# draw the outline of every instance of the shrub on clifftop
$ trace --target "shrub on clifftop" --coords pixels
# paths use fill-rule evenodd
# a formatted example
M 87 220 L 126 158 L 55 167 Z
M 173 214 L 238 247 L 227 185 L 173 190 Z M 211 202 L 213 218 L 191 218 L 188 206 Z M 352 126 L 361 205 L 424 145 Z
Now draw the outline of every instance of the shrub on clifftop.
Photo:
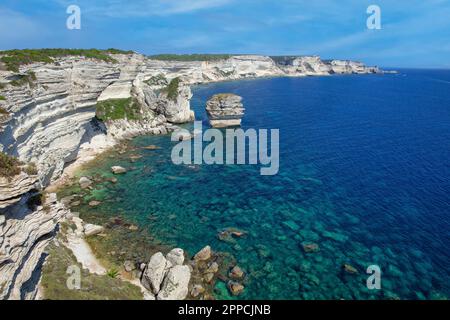
M 20 173 L 21 171 L 21 167 L 20 169 L 21 162 L 16 158 L 8 155 L 2 152 L 0 152 L 0 177 L 12 177 Z
M 178 96 L 178 89 L 181 81 L 178 77 L 173 79 L 172 79 L 168 86 L 163 90 L 163 91 L 167 93 L 167 97 L 169 100 L 176 101 L 176 100 Z
M 19 72 L 19 66 L 37 62 L 52 63 L 54 58 L 68 56 L 80 56 L 88 58 L 91 58 L 107 62 L 115 63 L 117 60 L 111 57 L 110 54 L 129 54 L 133 52 L 129 51 L 124 51 L 116 49 L 99 50 L 97 49 L 26 49 L 22 50 L 16 50 L 0 51 L 1 60 L 6 66 L 8 70 L 15 72 Z

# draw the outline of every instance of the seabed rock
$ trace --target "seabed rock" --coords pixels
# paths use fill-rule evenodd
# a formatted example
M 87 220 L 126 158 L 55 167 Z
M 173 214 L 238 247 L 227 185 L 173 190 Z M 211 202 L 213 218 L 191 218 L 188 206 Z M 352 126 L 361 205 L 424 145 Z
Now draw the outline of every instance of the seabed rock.
M 306 243 L 301 246 L 303 246 L 303 250 L 307 253 L 312 253 L 316 252 L 320 250 L 319 245 L 315 243 Z
M 83 189 L 85 189 L 91 186 L 93 182 L 88 178 L 86 177 L 81 177 L 79 180 L 80 187 Z
M 84 225 L 84 234 L 87 236 L 91 236 L 99 234 L 103 232 L 104 231 L 104 227 L 88 223 Z
M 124 168 L 120 166 L 113 166 L 112 168 L 111 166 L 111 171 L 115 174 L 123 174 L 127 172 L 128 171 Z

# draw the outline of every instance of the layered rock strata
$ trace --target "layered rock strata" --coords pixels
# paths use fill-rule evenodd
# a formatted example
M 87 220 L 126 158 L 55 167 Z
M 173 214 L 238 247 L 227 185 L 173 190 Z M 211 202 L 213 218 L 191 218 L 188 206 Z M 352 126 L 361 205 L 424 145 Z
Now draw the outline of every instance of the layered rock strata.
M 244 108 L 242 102 L 242 97 L 234 94 L 217 94 L 207 101 L 206 105 L 206 109 L 209 119 L 211 126 L 216 128 L 220 128 L 232 126 L 240 126 L 242 118 L 244 114 Z

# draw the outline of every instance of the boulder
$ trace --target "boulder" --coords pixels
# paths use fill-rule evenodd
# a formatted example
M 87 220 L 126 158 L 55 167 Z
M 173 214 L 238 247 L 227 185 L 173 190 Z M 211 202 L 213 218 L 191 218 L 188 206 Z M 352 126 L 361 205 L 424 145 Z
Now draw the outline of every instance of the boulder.
M 81 177 L 79 180 L 80 187 L 83 189 L 85 189 L 89 187 L 93 183 L 89 178 L 85 177 Z
M 184 252 L 183 250 L 179 248 L 174 248 L 176 249 L 172 249 L 166 256 L 166 259 L 173 265 L 182 265 L 184 261 L 185 257 L 184 256 Z
M 128 171 L 124 168 L 120 166 L 115 166 L 111 167 L 111 169 L 114 174 L 123 174 L 127 172 Z
M 191 272 L 189 267 L 185 265 L 176 265 L 169 270 L 165 278 L 160 291 L 157 296 L 157 300 L 181 300 L 185 299 L 188 294 L 188 287 L 191 275 Z
M 162 283 L 165 275 L 170 264 L 161 252 L 157 252 L 151 257 L 149 262 L 143 274 L 142 281 L 143 286 L 154 293 L 154 294 L 158 294 L 161 288 Z
M 237 265 L 231 269 L 229 273 L 229 277 L 233 279 L 239 279 L 243 278 L 244 274 L 243 270 Z
M 244 108 L 242 102 L 242 97 L 234 94 L 227 93 L 223 94 L 218 94 L 214 95 L 211 99 L 207 101 L 206 105 L 206 109 L 210 122 L 211 126 L 218 128 L 232 126 L 240 126 L 242 118 L 244 114 Z
M 243 291 L 244 290 L 244 286 L 241 284 L 235 281 L 229 281 L 227 285 L 229 290 L 230 290 L 230 293 L 234 296 L 240 295 Z
M 94 201 L 90 201 L 89 204 L 90 207 L 95 207 L 101 204 L 101 203 L 100 201 L 92 200 Z
M 90 236 L 99 234 L 103 232 L 104 230 L 105 229 L 101 226 L 96 225 L 87 223 L 87 224 L 84 225 L 84 233 L 86 236 Z
M 198 284 L 197 284 L 193 286 L 191 290 L 191 296 L 195 298 L 199 296 L 201 294 L 205 292 L 205 288 L 202 286 Z
M 213 262 L 209 264 L 207 269 L 206 269 L 205 273 L 217 273 L 219 269 L 219 267 L 218 263 L 214 261 L 215 262 Z
M 124 262 L 124 268 L 126 272 L 130 272 L 136 269 L 135 265 L 132 261 L 128 260 Z
M 194 256 L 194 260 L 199 261 L 205 261 L 210 259 L 211 257 L 212 251 L 211 253 L 211 248 L 208 244 L 208 246 L 206 246 L 202 249 Z

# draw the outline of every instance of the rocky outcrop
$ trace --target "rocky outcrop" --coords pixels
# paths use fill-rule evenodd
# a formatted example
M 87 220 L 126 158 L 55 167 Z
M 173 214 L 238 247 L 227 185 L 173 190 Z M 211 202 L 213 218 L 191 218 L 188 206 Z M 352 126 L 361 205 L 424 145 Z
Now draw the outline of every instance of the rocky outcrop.
M 188 294 L 188 288 L 191 275 L 191 270 L 187 265 L 183 265 L 184 259 L 184 250 L 177 248 L 169 252 L 166 257 L 160 252 L 155 253 L 150 259 L 143 272 L 141 281 L 143 286 L 156 296 L 157 300 L 184 300 Z
M 206 109 L 209 119 L 211 126 L 218 128 L 232 126 L 240 126 L 242 118 L 244 114 L 244 108 L 242 102 L 242 97 L 234 94 L 217 94 L 207 101 L 206 105 Z

